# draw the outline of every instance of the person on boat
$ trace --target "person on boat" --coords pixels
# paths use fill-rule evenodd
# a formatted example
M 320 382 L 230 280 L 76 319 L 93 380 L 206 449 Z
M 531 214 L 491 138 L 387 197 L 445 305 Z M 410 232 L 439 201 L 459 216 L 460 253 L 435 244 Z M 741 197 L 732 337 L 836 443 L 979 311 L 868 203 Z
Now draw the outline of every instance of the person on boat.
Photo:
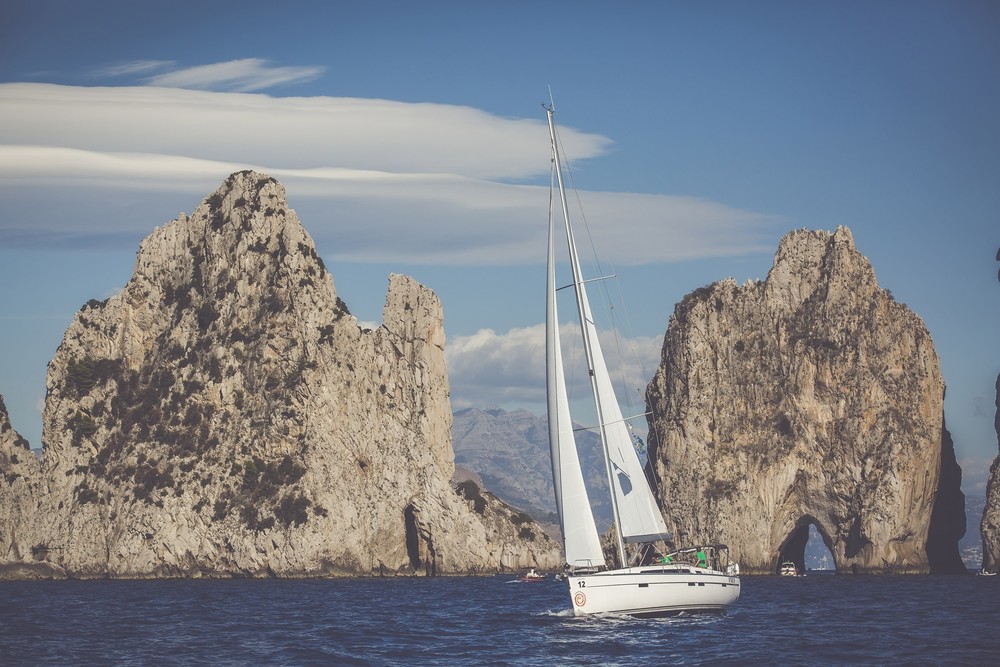
M 697 562 L 697 566 L 702 567 L 707 567 L 707 558 L 705 553 L 704 548 L 699 548 L 696 554 Z
M 664 554 L 660 556 L 659 562 L 662 563 L 667 564 L 672 563 L 672 556 L 669 554 Z

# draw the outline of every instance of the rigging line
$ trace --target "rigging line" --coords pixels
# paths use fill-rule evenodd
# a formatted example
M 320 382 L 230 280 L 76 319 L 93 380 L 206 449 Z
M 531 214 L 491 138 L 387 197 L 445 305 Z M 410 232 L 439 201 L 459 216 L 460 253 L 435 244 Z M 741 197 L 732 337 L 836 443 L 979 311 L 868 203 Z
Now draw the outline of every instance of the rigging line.
M 607 280 L 612 279 L 617 277 L 614 274 L 609 276 L 604 276 L 585 280 L 581 280 L 579 284 L 583 285 L 587 284 L 591 282 L 595 282 Z M 557 288 L 556 289 L 557 292 L 569 288 L 575 288 L 576 284 L 571 283 Z
M 582 204 L 571 166 L 571 161 L 565 153 L 564 145 L 561 139 L 558 126 L 556 127 L 557 143 L 563 155 L 563 169 L 567 173 L 577 206 L 591 250 L 591 260 L 596 267 L 598 275 L 605 275 L 602 265 L 601 257 L 597 251 L 585 210 Z M 618 362 L 619 386 L 627 390 L 615 394 L 623 395 L 629 412 L 635 412 L 632 395 L 628 388 L 619 332 L 615 316 L 615 307 L 606 284 L 602 288 L 606 304 L 610 324 L 608 332 L 613 336 Z M 636 366 L 645 375 L 645 366 L 639 359 L 634 347 L 629 342 L 628 346 Z M 624 308 L 625 302 L 612 262 L 612 270 L 608 278 L 614 278 L 618 287 L 619 299 Z M 625 318 L 627 327 L 631 327 L 626 310 Z M 625 332 L 632 334 L 632 329 L 628 328 Z M 602 279 L 591 279 L 583 282 L 589 282 Z
M 611 329 L 617 357 L 619 361 L 619 367 L 618 369 L 620 378 L 621 386 L 627 387 L 625 369 L 625 364 L 622 363 L 623 357 L 621 349 L 621 338 L 618 333 L 618 328 L 615 309 L 613 305 L 610 308 L 610 317 L 612 325 Z M 629 412 L 634 412 L 631 396 L 631 392 L 625 391 L 625 399 Z
M 626 423 L 630 420 L 645 416 L 651 413 L 633 414 L 627 417 L 624 417 L 620 420 L 613 420 L 605 422 L 605 425 L 608 425 L 618 423 Z M 573 428 L 573 432 L 580 431 L 591 431 L 600 429 L 600 425 L 586 426 L 578 426 Z
M 619 293 L 619 302 L 621 303 L 625 322 L 624 327 L 626 334 L 626 343 L 633 361 L 639 370 L 641 378 L 650 378 L 645 360 L 641 358 L 636 350 L 634 329 L 632 325 L 627 303 L 622 292 L 620 281 L 616 281 Z M 640 386 L 637 391 L 642 397 L 642 389 Z M 643 403 L 645 403 L 645 398 L 643 397 Z
M 565 153 L 564 145 L 561 139 L 559 128 L 556 126 L 557 143 L 563 155 L 563 168 L 569 178 L 570 186 L 577 203 L 577 208 L 584 227 L 591 250 L 591 260 L 596 265 L 599 275 L 603 274 L 600 258 L 597 252 L 586 213 L 579 195 L 579 190 L 575 184 L 575 179 L 571 165 L 571 161 Z

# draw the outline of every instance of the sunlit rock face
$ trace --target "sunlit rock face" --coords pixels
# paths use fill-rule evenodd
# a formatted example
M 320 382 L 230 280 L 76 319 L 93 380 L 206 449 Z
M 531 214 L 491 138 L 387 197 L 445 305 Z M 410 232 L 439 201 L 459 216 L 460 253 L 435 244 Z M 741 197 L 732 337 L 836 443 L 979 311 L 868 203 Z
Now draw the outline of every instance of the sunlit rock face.
M 33 541 L 33 520 L 37 497 L 39 493 L 39 464 L 27 441 L 12 427 L 2 395 L 0 395 L 0 575 L 11 576 L 22 576 L 47 575 L 47 569 L 43 566 L 40 572 L 35 567 L 32 553 Z M 6 563 L 24 564 L 4 567 Z
M 661 365 L 647 390 L 650 416 L 650 450 L 662 508 L 678 543 L 723 542 L 729 544 L 746 572 L 773 573 L 785 559 L 802 565 L 809 524 L 815 524 L 840 571 L 946 572 L 963 570 L 956 543 L 965 531 L 961 475 L 943 419 L 944 384 L 934 346 L 922 320 L 878 285 L 870 262 L 856 250 L 850 231 L 842 226 L 833 233 L 805 230 L 788 233 L 781 242 L 767 280 L 738 286 L 731 278 L 694 291 L 675 307 L 664 342 Z
M 558 547 L 533 524 L 492 497 L 456 491 L 450 482 L 454 469 L 442 309 L 435 294 L 406 276 L 391 275 L 380 328 L 363 330 L 336 293 L 332 279 L 276 180 L 256 172 L 236 172 L 189 217 L 184 215 L 153 232 L 141 243 L 133 276 L 121 293 L 103 302 L 91 301 L 78 312 L 49 366 L 43 425 L 44 453 L 35 496 L 38 507 L 27 535 L 1 536 L 4 559 L 25 560 L 24 543 L 43 546 L 41 560 L 70 576 L 300 576 L 350 574 L 432 574 L 494 572 L 498 565 L 553 567 L 559 563 Z

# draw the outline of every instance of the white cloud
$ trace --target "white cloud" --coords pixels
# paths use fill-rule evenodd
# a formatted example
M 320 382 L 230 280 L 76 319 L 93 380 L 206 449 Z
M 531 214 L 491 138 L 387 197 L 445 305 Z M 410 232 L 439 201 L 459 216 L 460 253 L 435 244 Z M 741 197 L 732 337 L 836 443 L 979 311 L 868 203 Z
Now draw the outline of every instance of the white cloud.
M 286 188 L 290 203 L 314 238 L 330 240 L 334 260 L 458 265 L 535 263 L 543 256 L 548 188 L 528 182 L 548 174 L 548 132 L 543 120 L 501 118 L 469 107 L 344 98 L 274 98 L 259 94 L 222 93 L 146 87 L 90 88 L 37 84 L 0 84 L 0 192 L 9 214 L 0 220 L 0 244 L 11 245 L 86 243 L 97 245 L 115 237 L 130 245 L 181 210 L 189 212 L 233 171 L 253 168 L 277 178 Z M 694 198 L 610 192 L 580 192 L 591 233 L 610 263 L 643 264 L 693 257 L 734 255 L 771 249 L 774 240 L 762 236 L 773 221 L 761 215 Z M 562 127 L 561 140 L 579 160 L 600 156 L 611 144 L 607 138 Z M 141 216 L 136 214 L 142 196 L 148 199 Z M 128 199 L 132 207 L 114 205 Z
M 446 350 L 453 410 L 497 404 L 507 407 L 524 407 L 541 414 L 545 405 L 545 372 L 544 323 L 529 327 L 512 329 L 502 334 L 490 329 L 482 329 L 471 335 L 449 339 Z M 662 337 L 614 338 L 612 333 L 602 332 L 601 341 L 623 410 L 633 416 L 644 411 L 644 391 L 659 363 Z M 561 340 L 567 369 L 579 367 L 582 361 L 579 326 L 572 324 L 561 325 Z M 568 376 L 569 393 L 584 410 L 589 408 L 589 382 L 585 370 Z M 615 350 L 622 352 L 620 361 Z
M 993 460 L 991 455 L 986 456 L 969 453 L 964 456 L 959 457 L 958 462 L 962 472 L 962 487 L 965 494 L 971 497 L 985 497 L 989 474 Z
M 531 327 L 513 329 L 502 335 L 491 329 L 482 329 L 469 336 L 459 336 L 448 340 L 445 349 L 451 383 L 451 397 L 453 409 L 512 402 L 520 404 L 545 404 L 544 324 Z
M 228 93 L 145 87 L 82 87 L 18 83 L 0 85 L 0 144 L 69 148 L 104 153 L 129 153 L 185 157 L 203 160 L 261 165 L 271 168 L 308 169 L 332 167 L 355 170 L 400 173 L 451 174 L 487 179 L 518 180 L 548 173 L 549 156 L 547 129 L 543 120 L 506 119 L 469 107 L 350 98 L 276 98 L 261 94 Z M 602 154 L 611 143 L 607 138 L 563 128 L 563 140 L 581 160 Z

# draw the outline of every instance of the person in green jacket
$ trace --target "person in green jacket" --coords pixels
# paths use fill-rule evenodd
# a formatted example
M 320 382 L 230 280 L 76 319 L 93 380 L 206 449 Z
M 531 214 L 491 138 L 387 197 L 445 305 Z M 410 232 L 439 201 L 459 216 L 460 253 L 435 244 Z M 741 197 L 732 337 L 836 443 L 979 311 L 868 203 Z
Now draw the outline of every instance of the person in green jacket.
M 697 560 L 697 566 L 702 567 L 707 567 L 707 558 L 705 552 L 703 548 L 699 548 L 696 554 Z

